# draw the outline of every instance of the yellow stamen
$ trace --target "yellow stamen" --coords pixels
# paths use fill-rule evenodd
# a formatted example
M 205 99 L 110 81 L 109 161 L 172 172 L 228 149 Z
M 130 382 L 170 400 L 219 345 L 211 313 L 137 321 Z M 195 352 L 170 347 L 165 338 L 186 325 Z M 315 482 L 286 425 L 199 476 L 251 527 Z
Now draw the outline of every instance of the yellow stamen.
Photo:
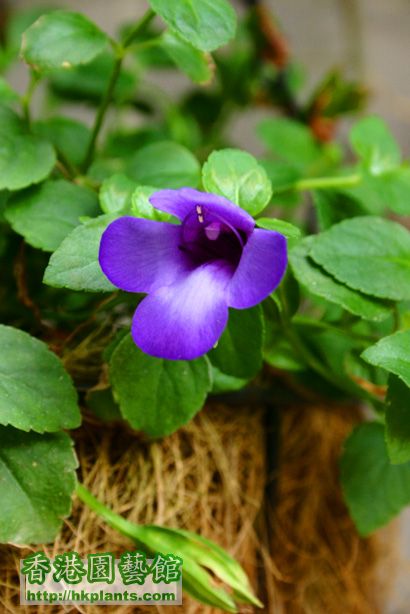
M 198 220 L 200 223 L 204 223 L 204 220 L 202 208 L 200 205 L 197 205 L 196 207 L 196 211 L 198 216 Z

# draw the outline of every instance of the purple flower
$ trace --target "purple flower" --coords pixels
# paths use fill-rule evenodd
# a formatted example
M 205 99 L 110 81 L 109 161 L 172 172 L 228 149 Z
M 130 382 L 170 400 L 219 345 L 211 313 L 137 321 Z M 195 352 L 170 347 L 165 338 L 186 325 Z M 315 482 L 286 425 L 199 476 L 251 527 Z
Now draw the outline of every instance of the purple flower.
M 169 359 L 193 359 L 209 351 L 219 339 L 227 323 L 229 306 L 240 310 L 251 307 L 265 299 L 279 284 L 287 266 L 286 238 L 278 232 L 255 228 L 255 222 L 249 214 L 222 196 L 200 192 L 189 187 L 176 190 L 168 189 L 155 192 L 149 200 L 154 207 L 177 217 L 183 223 L 175 224 L 125 216 L 114 221 L 106 228 L 101 240 L 99 258 L 101 268 L 109 280 L 120 289 L 130 292 L 148 293 L 137 308 L 132 322 L 132 336 L 137 346 L 149 355 Z

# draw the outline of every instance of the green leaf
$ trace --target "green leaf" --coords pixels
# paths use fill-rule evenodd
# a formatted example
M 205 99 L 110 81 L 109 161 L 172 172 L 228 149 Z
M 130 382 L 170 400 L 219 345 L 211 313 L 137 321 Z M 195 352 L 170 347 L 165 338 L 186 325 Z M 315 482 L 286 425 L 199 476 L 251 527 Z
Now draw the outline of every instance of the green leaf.
M 392 375 L 389 379 L 389 385 L 386 400 L 386 410 L 385 414 L 386 432 L 386 441 L 389 457 L 392 464 L 401 464 L 410 461 L 410 388 L 397 377 Z
M 261 602 L 254 596 L 246 574 L 238 562 L 214 542 L 192 532 L 180 529 L 172 529 L 151 525 L 146 525 L 138 528 L 135 534 L 140 536 L 150 548 L 157 549 L 162 541 L 164 551 L 178 552 L 184 561 L 183 573 L 186 568 L 185 561 L 188 561 L 188 568 L 192 569 L 194 564 L 212 571 L 214 575 L 232 589 L 235 597 L 240 601 L 262 607 Z M 206 577 L 198 574 L 198 567 L 195 568 L 194 579 L 199 579 L 198 588 L 202 583 L 202 579 Z M 182 580 L 185 586 L 184 575 Z M 210 592 L 209 597 L 214 597 Z
M 41 435 L 32 432 L 27 433 L 8 427 L 0 427 L 0 487 L 2 494 L 2 507 L 0 519 L 0 543 L 10 542 L 16 544 L 31 544 L 52 542 L 61 528 L 62 520 L 71 513 L 71 498 L 76 482 L 75 470 L 78 465 L 73 449 L 72 441 L 64 432 Z
M 314 138 L 310 130 L 304 125 L 296 121 L 284 118 L 268 119 L 262 121 L 257 128 L 257 132 L 261 139 L 266 145 L 278 158 L 299 168 L 310 164 L 319 158 L 322 154 L 321 148 Z
M 329 273 L 352 288 L 377 297 L 395 300 L 405 300 L 410 299 L 410 233 L 405 227 L 392 221 L 369 216 L 350 219 L 344 221 L 315 237 L 310 254 L 316 262 L 322 266 Z
M 184 590 L 199 601 L 224 611 L 238 612 L 233 599 L 241 602 L 263 607 L 253 592 L 246 574 L 237 561 L 215 543 L 203 537 L 186 530 L 175 529 L 154 525 L 137 525 L 116 514 L 98 500 L 80 484 L 77 487 L 77 492 L 80 497 L 90 508 L 95 510 L 108 524 L 129 538 L 141 548 L 150 554 L 160 551 L 172 552 L 184 559 L 182 569 Z M 224 587 L 220 586 L 221 581 L 231 589 L 228 593 Z
M 271 230 L 278 232 L 282 234 L 288 239 L 293 240 L 298 240 L 301 236 L 301 230 L 297 227 L 290 223 L 280 219 L 274 218 L 258 218 L 256 221 L 257 226 L 264 229 Z
M 41 71 L 49 71 L 55 69 L 69 69 L 73 66 L 89 62 L 103 51 L 108 41 L 108 37 L 92 22 L 82 14 L 60 10 L 51 12 L 42 16 L 26 30 L 23 36 L 21 53 L 24 60 L 36 70 Z
M 69 375 L 65 371 L 58 357 L 41 341 L 20 330 L 0 324 L 0 345 L 2 349 L 0 356 L 0 425 L 9 425 L 26 431 L 33 430 L 41 433 L 56 431 L 65 428 L 76 428 L 81 424 L 81 418 L 77 403 L 77 396 Z
M 362 216 L 367 213 L 368 209 L 360 200 L 348 194 L 339 192 L 335 190 L 315 190 L 312 195 L 317 217 L 319 228 L 321 231 L 326 230 L 335 224 L 345 219 L 358 216 Z M 380 209 L 371 213 L 379 213 Z
M 51 142 L 59 152 L 63 154 L 68 161 L 75 165 L 81 165 L 91 136 L 90 130 L 85 124 L 67 117 L 60 117 L 56 116 L 42 121 L 38 121 L 33 124 L 33 132 L 39 136 L 44 138 Z
M 301 193 L 293 190 L 294 185 L 299 178 L 303 177 L 303 172 L 297 169 L 291 164 L 275 159 L 263 159 L 258 161 L 265 170 L 271 182 L 273 189 L 273 194 L 271 202 L 275 204 L 293 206 L 298 205 L 301 201 Z
M 235 597 L 239 602 L 251 604 L 260 608 L 264 606 L 261 602 L 254 594 L 248 578 L 243 569 L 235 559 L 216 543 L 198 534 L 182 529 L 172 531 L 165 528 L 170 533 L 176 532 L 187 540 L 189 540 L 187 544 L 186 553 L 194 558 L 205 567 L 210 570 L 227 585 L 232 588 Z
M 319 266 L 310 259 L 309 255 L 312 245 L 314 245 L 315 237 L 311 236 L 304 239 L 295 247 L 289 252 L 289 260 L 293 273 L 300 284 L 309 293 L 341 306 L 348 311 L 367 320 L 379 321 L 384 319 L 390 315 L 391 310 L 380 301 L 370 299 L 367 296 L 355 291 L 332 278 Z
M 9 84 L 3 77 L 0 77 L 0 104 L 7 104 L 14 103 L 18 102 L 20 98 L 18 94 Z
M 157 209 L 152 206 L 149 199 L 157 190 L 157 188 L 146 186 L 138 186 L 133 193 L 131 201 L 132 202 L 131 211 L 134 216 L 141 218 L 150 219 L 158 221 L 169 221 L 172 219 L 172 215 L 168 214 Z
M 357 427 L 347 439 L 341 461 L 341 479 L 344 496 L 351 515 L 360 534 L 366 536 L 385 524 L 405 507 L 410 501 L 410 463 L 399 465 L 391 465 L 387 453 L 383 425 L 376 423 L 364 423 Z
M 216 367 L 212 364 L 212 380 L 213 384 L 212 387 L 211 394 L 219 394 L 232 391 L 236 391 L 242 389 L 248 383 L 248 379 L 237 378 L 226 374 L 221 371 Z
M 183 38 L 195 47 L 204 51 L 211 51 L 225 44 L 234 37 L 236 28 L 236 14 L 229 2 L 225 0 L 180 0 L 172 2 L 168 0 L 149 0 L 152 9 L 163 18 L 165 22 Z
M 387 208 L 400 215 L 410 215 L 410 167 L 403 165 L 392 170 L 379 175 L 372 175 L 363 171 L 361 182 L 356 186 L 349 188 L 345 188 L 344 192 L 358 201 L 364 210 L 376 215 L 382 214 Z
M 363 341 L 350 336 L 342 329 L 333 328 L 320 330 L 316 327 L 305 326 L 298 318 L 297 327 L 298 335 L 309 349 L 312 355 L 318 357 L 332 379 L 332 385 L 337 384 L 338 390 L 332 388 L 322 380 L 315 380 L 315 374 L 311 371 L 306 377 L 304 383 L 324 396 L 328 395 L 332 398 L 340 399 L 342 387 L 344 392 L 341 396 L 347 399 L 351 396 L 368 399 L 369 395 L 360 388 L 351 378 L 348 368 L 348 356 L 357 349 L 363 347 Z
M 110 177 L 114 174 L 126 174 L 126 160 L 122 157 L 114 157 L 110 158 L 102 157 L 96 157 L 87 172 L 87 177 L 96 183 L 101 183 Z
M 286 313 L 288 318 L 292 319 L 297 312 L 300 306 L 300 287 L 289 269 L 287 269 L 286 273 L 281 283 L 281 299 L 279 300 L 277 291 L 273 291 L 270 295 L 274 305 L 278 308 L 280 313 Z M 282 328 L 283 318 L 279 315 L 279 321 Z M 277 321 L 276 316 L 274 321 Z
M 228 324 L 215 349 L 211 350 L 208 355 L 213 365 L 226 374 L 238 378 L 250 379 L 258 373 L 262 365 L 262 350 L 264 331 L 263 311 L 259 305 L 250 309 L 244 310 L 230 310 Z
M 107 387 L 101 389 L 97 388 L 89 390 L 86 395 L 86 403 L 96 417 L 103 421 L 120 421 L 122 418 L 119 408 L 114 399 L 111 388 Z
M 387 207 L 394 212 L 400 215 L 406 216 L 410 215 L 410 168 L 407 166 L 403 166 L 391 173 L 383 175 L 382 179 L 383 183 L 381 187 L 383 196 Z
M 99 195 L 100 204 L 101 208 L 105 213 L 123 215 L 130 212 L 131 205 L 131 197 L 137 186 L 136 182 L 130 179 L 125 174 L 114 174 L 103 181 Z
M 10 199 L 5 212 L 5 216 L 15 231 L 23 236 L 30 245 L 48 251 L 54 251 L 68 234 L 80 223 L 79 219 L 83 216 L 92 216 L 98 213 L 98 202 L 95 193 L 88 189 L 63 180 L 51 180 L 42 184 L 17 193 Z
M 93 219 L 89 220 L 76 228 L 66 237 L 51 257 L 44 275 L 44 283 L 51 286 L 68 288 L 74 290 L 82 290 L 96 292 L 111 292 L 116 289 L 108 280 L 101 270 L 98 259 L 99 247 L 102 234 L 110 222 L 117 218 L 113 215 L 103 215 Z
M 68 70 L 53 72 L 49 77 L 52 92 L 65 99 L 82 103 L 89 102 L 99 106 L 102 97 L 106 91 L 114 68 L 115 60 L 113 54 L 107 51 L 102 53 L 89 63 L 85 65 L 79 65 Z M 128 101 L 135 102 L 135 91 L 137 80 L 137 75 L 135 70 L 133 71 L 122 67 L 112 95 L 113 102 L 119 104 Z
M 387 388 L 389 374 L 383 370 L 372 366 L 364 361 L 361 357 L 365 340 L 366 339 L 360 340 L 360 337 L 357 341 L 356 347 L 352 347 L 349 353 L 345 356 L 344 365 L 346 372 L 360 391 L 359 385 L 356 378 L 360 378 L 380 387 L 382 389 Z M 367 398 L 378 401 L 377 410 L 383 411 L 384 408 L 380 399 L 380 392 L 378 395 L 368 391 L 369 396 Z M 346 336 L 349 336 L 349 330 L 346 330 Z M 358 347 L 360 343 L 362 347 Z
M 206 568 L 201 566 L 194 558 L 184 555 L 184 563 L 182 571 L 183 575 L 183 582 L 185 591 L 198 601 L 219 610 L 234 613 L 238 611 L 231 595 L 220 586 L 216 585 L 213 578 Z M 161 531 L 162 527 L 149 526 L 140 528 L 146 529 L 142 535 L 139 530 L 136 534 L 138 542 L 151 549 L 154 544 L 159 545 L 160 540 L 165 538 L 165 534 Z M 177 552 L 181 552 L 181 541 L 176 535 L 164 540 Z
M 127 419 L 133 428 L 140 430 L 153 437 L 160 437 L 170 434 L 189 421 L 202 407 L 211 386 L 210 369 L 209 362 L 204 357 L 191 361 L 169 361 L 148 356 L 136 347 L 129 334 L 115 349 L 110 360 L 110 375 L 115 397 L 119 404 L 122 415 Z
M 307 369 L 306 365 L 290 343 L 283 335 L 281 331 L 277 329 L 276 334 L 272 336 L 264 350 L 264 360 L 270 365 L 281 370 L 294 372 L 303 371 Z
M 383 120 L 378 117 L 366 117 L 354 125 L 350 133 L 350 140 L 353 149 L 362 160 L 364 165 L 372 174 L 377 175 L 394 168 L 400 164 L 401 156 L 399 147 Z
M 164 141 L 150 144 L 140 149 L 128 162 L 126 171 L 128 175 L 138 183 L 159 188 L 167 188 L 198 187 L 200 176 L 200 167 L 197 160 L 190 151 L 181 145 L 170 141 Z
M 1 192 L 0 190 L 0 222 L 4 222 L 5 220 L 4 216 L 4 212 L 8 202 L 11 195 L 11 193 L 6 190 L 2 190 Z M 4 246 L 4 241 L 6 241 L 6 237 L 5 233 L 4 233 L 1 240 L 0 241 L 0 254 L 2 254 L 1 250 Z
M 212 153 L 203 167 L 202 179 L 205 190 L 212 193 L 220 194 L 249 212 L 251 215 L 255 215 L 265 208 L 272 196 L 272 186 L 264 168 L 260 166 L 254 157 L 246 152 L 236 149 L 224 149 Z
M 214 66 L 212 58 L 209 54 L 203 52 L 197 49 L 174 32 L 168 30 L 162 35 L 161 42 L 161 46 L 166 52 L 176 65 L 181 70 L 193 81 L 200 84 L 206 84 L 211 81 L 214 73 Z
M 0 189 L 18 190 L 45 179 L 53 169 L 56 159 L 54 150 L 51 144 L 36 136 L 29 134 L 23 121 L 9 108 L 0 105 Z
M 366 349 L 362 354 L 362 358 L 371 364 L 382 368 L 396 375 L 404 381 L 406 385 L 410 387 L 410 330 L 400 331 L 383 338 L 374 345 Z
M 41 16 L 53 9 L 49 5 L 48 7 L 43 4 L 43 6 L 27 6 L 22 10 L 17 10 L 13 9 L 8 16 L 5 26 L 5 53 L 7 54 L 9 63 L 18 58 L 21 47 L 23 32 Z

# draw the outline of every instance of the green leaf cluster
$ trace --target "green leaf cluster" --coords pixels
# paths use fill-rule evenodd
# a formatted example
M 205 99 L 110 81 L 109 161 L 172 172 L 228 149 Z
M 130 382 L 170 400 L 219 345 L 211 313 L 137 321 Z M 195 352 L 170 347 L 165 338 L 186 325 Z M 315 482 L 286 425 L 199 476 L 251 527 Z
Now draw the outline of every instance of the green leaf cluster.
M 229 0 L 149 0 L 150 10 L 137 22 L 126 26 L 115 41 L 83 14 L 56 10 L 16 14 L 6 29 L 4 48 L 0 53 L 0 69 L 9 68 L 19 52 L 29 71 L 28 89 L 21 95 L 0 77 L 0 256 L 5 262 L 0 307 L 6 326 L 0 326 L 0 483 L 3 487 L 0 539 L 18 544 L 52 540 L 70 510 L 70 499 L 74 489 L 76 461 L 70 437 L 63 431 L 80 427 L 77 386 L 82 403 L 100 420 L 121 420 L 150 438 L 166 437 L 190 421 L 214 397 L 240 402 L 249 397 L 297 403 L 304 389 L 326 401 L 367 404 L 375 420 L 359 425 L 347 439 L 341 459 L 341 482 L 347 505 L 361 535 L 368 534 L 388 521 L 410 502 L 410 236 L 406 217 L 410 212 L 410 168 L 388 126 L 377 116 L 357 120 L 350 131 L 348 150 L 319 138 L 312 121 L 319 99 L 327 99 L 322 119 L 334 121 L 340 114 L 360 108 L 361 90 L 334 72 L 322 80 L 307 104 L 298 99 L 301 79 L 293 62 L 281 73 L 260 59 L 264 54 L 252 16 L 242 22 L 235 40 L 237 18 Z M 220 195 L 255 217 L 255 227 L 284 234 L 287 240 L 289 267 L 280 287 L 261 304 L 248 310 L 231 310 L 228 324 L 216 346 L 207 355 L 192 361 L 168 361 L 146 355 L 135 346 L 130 334 L 131 319 L 141 296 L 118 291 L 104 275 L 97 260 L 102 233 L 112 221 L 124 215 L 175 224 L 179 221 L 151 206 L 150 198 L 156 190 L 189 187 Z M 235 612 L 235 600 L 258 605 L 240 568 L 223 550 L 199 536 L 160 527 L 136 527 L 99 508 L 102 517 L 151 551 L 166 545 L 184 554 L 185 588 L 202 603 Z M 238 147 L 225 128 L 240 110 L 260 100 L 270 100 L 292 117 L 274 117 L 268 110 L 256 130 L 267 151 L 261 160 Z M 171 97 L 150 80 L 153 70 L 180 70 L 191 82 L 180 97 Z M 87 105 L 94 118 L 88 125 L 76 119 L 77 103 Z M 232 589 L 230 594 L 214 585 L 209 571 Z M 45 105 L 32 105 L 33 95 L 43 96 Z M 87 501 L 81 485 L 77 492 Z
M 320 376 L 320 390 L 330 385 L 327 393 L 361 398 L 374 407 L 379 420 L 356 428 L 348 439 L 341 461 L 341 477 L 345 498 L 354 521 L 362 534 L 368 534 L 387 522 L 409 502 L 410 485 L 407 466 L 410 460 L 410 391 L 410 338 L 408 332 L 408 318 L 410 294 L 410 233 L 405 224 L 381 216 L 389 209 L 403 216 L 409 214 L 410 190 L 408 163 L 403 161 L 398 144 L 389 129 L 379 117 L 367 117 L 354 124 L 350 134 L 352 153 L 358 158 L 355 166 L 343 167 L 329 148 L 318 143 L 307 129 L 292 120 L 266 120 L 259 126 L 259 134 L 271 153 L 264 165 L 273 183 L 274 200 L 282 205 L 282 210 L 297 202 L 296 195 L 311 190 L 319 233 L 301 238 L 284 225 L 282 231 L 291 240 L 289 262 L 292 275 L 308 304 L 299 301 L 296 314 L 292 305 L 292 290 L 284 285 L 280 300 L 275 299 L 277 312 L 270 310 L 265 358 L 272 366 L 294 372 L 303 383 L 309 370 Z M 282 225 L 264 218 L 258 221 L 260 226 L 279 230 Z M 296 219 L 288 215 L 287 224 Z M 278 192 L 275 197 L 275 180 Z
M 27 90 L 21 95 L 0 77 L 0 221 L 1 225 L 0 254 L 8 264 L 4 286 L 11 285 L 14 273 L 18 291 L 1 309 L 11 326 L 0 326 L 0 482 L 3 487 L 0 540 L 20 544 L 53 541 L 70 509 L 73 492 L 82 488 L 76 481 L 77 462 L 70 436 L 65 432 L 81 425 L 79 402 L 102 420 L 122 420 L 151 438 L 164 437 L 188 422 L 201 409 L 212 391 L 225 391 L 244 386 L 261 369 L 264 332 L 262 309 L 235 313 L 220 343 L 210 356 L 191 361 L 166 361 L 147 356 L 137 349 L 129 333 L 129 321 L 139 297 L 119 293 L 99 269 L 98 254 L 101 237 L 108 224 L 123 214 L 175 223 L 171 216 L 155 210 L 149 199 L 160 188 L 205 187 L 205 176 L 192 145 L 200 131 L 195 119 L 171 106 L 157 94 L 150 99 L 139 92 L 150 53 L 182 71 L 194 84 L 209 84 L 215 76 L 216 65 L 210 52 L 229 41 L 235 33 L 236 15 L 228 0 L 167 3 L 154 0 L 151 11 L 113 40 L 85 15 L 63 10 L 32 10 L 16 15 L 10 22 L 0 54 L 0 68 L 7 67 L 20 56 L 30 71 Z M 186 559 L 185 588 L 200 601 L 234 612 L 236 600 L 259 605 L 240 566 L 217 545 L 187 532 L 156 527 L 141 527 L 144 547 L 168 547 L 182 551 Z M 272 188 L 264 170 L 252 156 L 238 150 L 221 150 L 207 187 L 228 197 L 237 194 L 237 205 L 256 213 L 268 206 Z M 140 130 L 106 133 L 102 130 L 109 107 L 124 111 L 136 110 L 144 116 L 164 117 Z M 91 126 L 77 120 L 70 108 L 79 102 L 95 108 L 95 119 Z M 207 567 L 233 589 L 233 596 L 215 586 Z M 32 105 L 33 96 L 43 96 L 45 105 Z M 237 359 L 246 346 L 250 350 L 247 361 Z M 78 368 L 77 357 L 84 362 L 84 370 Z M 229 159 L 229 168 L 225 171 L 224 155 Z M 215 163 L 211 155 L 208 170 Z
M 45 542 L 53 540 L 61 526 L 63 518 L 70 514 L 71 507 L 71 496 L 76 484 L 75 471 L 77 464 L 71 439 L 61 430 L 80 426 L 81 418 L 77 403 L 77 394 L 70 378 L 58 357 L 48 349 L 45 343 L 16 328 L 0 325 L 0 344 L 2 348 L 0 363 L 0 444 L 0 483 L 2 487 L 2 510 L 0 518 L 0 541 L 20 544 Z

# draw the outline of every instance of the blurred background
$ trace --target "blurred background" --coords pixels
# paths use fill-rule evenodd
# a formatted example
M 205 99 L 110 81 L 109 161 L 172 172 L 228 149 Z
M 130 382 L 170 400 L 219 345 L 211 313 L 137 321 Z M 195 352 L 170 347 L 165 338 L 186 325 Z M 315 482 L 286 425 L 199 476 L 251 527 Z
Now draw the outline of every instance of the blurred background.
M 365 84 L 369 91 L 368 108 L 371 112 L 379 113 L 387 120 L 402 146 L 406 156 L 410 155 L 410 84 L 408 59 L 410 48 L 410 1 L 405 0 L 265 0 L 265 4 L 272 12 L 279 28 L 286 37 L 291 55 L 303 70 L 304 78 L 301 94 L 310 91 L 331 68 L 341 69 L 343 76 Z M 1 5 L 13 12 L 38 6 L 44 6 L 77 10 L 89 15 L 97 24 L 112 35 L 116 34 L 120 25 L 143 14 L 147 7 L 146 0 L 89 0 L 0 0 Z M 237 144 L 246 146 L 249 151 L 256 154 L 261 153 L 261 144 L 255 137 L 254 125 L 260 116 L 253 111 L 243 113 L 233 118 L 230 132 Z M 154 77 L 172 94 L 178 95 L 190 86 L 188 79 L 176 73 L 158 74 Z M 25 83 L 25 71 L 20 67 L 13 71 L 12 82 L 21 92 Z M 254 4 L 256 0 L 233 0 L 238 12 L 243 12 L 246 6 Z

